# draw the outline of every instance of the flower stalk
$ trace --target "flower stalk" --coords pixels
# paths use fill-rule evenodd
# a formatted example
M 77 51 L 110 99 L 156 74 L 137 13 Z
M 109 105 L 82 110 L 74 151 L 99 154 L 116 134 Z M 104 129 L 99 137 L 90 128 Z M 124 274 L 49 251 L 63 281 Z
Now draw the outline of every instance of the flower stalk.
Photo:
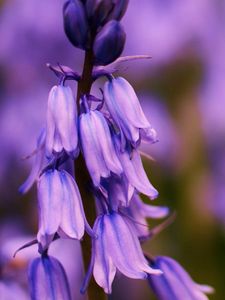
M 87 185 L 90 180 L 90 176 L 88 172 L 82 155 L 80 155 L 75 163 L 75 173 L 79 174 L 76 179 L 83 200 L 83 204 L 87 220 L 93 226 L 96 216 L 95 200 L 91 199 L 93 197 L 91 192 Z M 80 97 L 84 94 L 89 94 L 91 89 L 92 81 L 93 59 L 93 54 L 91 50 L 85 52 L 85 56 L 83 70 L 81 79 L 78 83 L 77 96 L 77 104 L 79 103 Z M 93 278 L 90 281 L 87 292 L 89 300 L 104 300 L 108 299 L 107 295 L 104 292 L 96 283 Z M 90 237 L 85 233 L 81 244 L 82 248 L 83 259 L 85 271 L 87 272 L 91 257 L 91 251 L 92 243 Z

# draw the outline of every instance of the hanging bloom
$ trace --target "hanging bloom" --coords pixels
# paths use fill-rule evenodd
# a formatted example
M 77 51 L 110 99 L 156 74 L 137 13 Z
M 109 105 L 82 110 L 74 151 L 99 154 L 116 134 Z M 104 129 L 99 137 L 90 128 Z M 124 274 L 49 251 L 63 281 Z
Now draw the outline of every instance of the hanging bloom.
M 121 132 L 126 138 L 135 148 L 139 143 L 141 138 L 146 141 L 152 143 L 157 142 L 156 132 L 149 123 L 144 114 L 138 99 L 131 85 L 122 77 L 117 78 L 112 80 L 105 83 L 104 90 L 104 98 L 108 109 L 114 121 L 119 128 Z
M 132 225 L 128 220 L 115 212 L 99 216 L 95 222 L 94 230 L 98 237 L 97 239 L 93 239 L 93 253 L 92 251 L 93 274 L 96 281 L 104 290 L 107 293 L 111 293 L 112 288 L 111 287 L 117 269 L 126 276 L 130 278 L 142 279 L 147 278 L 147 274 L 158 275 L 162 273 L 159 269 L 154 269 L 149 266 L 148 263 L 144 257 L 141 247 Z
M 133 196 L 128 207 L 124 207 L 120 210 L 124 212 L 123 213 L 129 217 L 131 217 L 134 221 L 133 223 L 136 230 L 137 235 L 139 238 L 142 237 L 148 236 L 149 232 L 149 228 L 146 219 L 147 218 L 157 219 L 166 217 L 168 215 L 169 211 L 170 210 L 166 207 L 160 206 L 155 206 L 143 203 L 143 202 L 140 197 L 136 192 Z
M 75 157 L 78 153 L 78 144 L 77 121 L 77 111 L 75 101 L 70 87 L 66 87 L 62 85 L 52 87 L 49 96 L 48 100 L 47 123 L 46 146 L 47 156 L 51 157 L 53 153 L 60 153 L 64 149 L 68 154 L 72 154 Z
M 123 168 L 124 173 L 128 180 L 130 184 L 140 192 L 148 196 L 152 199 L 154 199 L 158 196 L 158 192 L 153 186 L 150 182 L 145 172 L 141 159 L 140 155 L 137 150 L 133 150 L 130 154 L 129 150 L 122 152 L 121 152 L 119 148 L 120 148 L 118 136 L 113 135 L 115 136 L 113 138 L 116 145 L 117 153 Z
M 44 160 L 45 149 L 44 148 L 46 136 L 46 131 L 44 128 L 41 133 L 37 141 L 37 146 L 35 152 L 35 159 L 33 163 L 32 169 L 28 177 L 24 183 L 20 186 L 19 191 L 20 193 L 24 194 L 29 191 L 29 190 L 37 179 L 41 171 L 43 166 Z
M 90 111 L 86 113 L 82 113 L 80 116 L 79 125 L 80 136 L 82 148 L 88 170 L 95 186 L 99 186 L 101 177 L 106 178 L 110 176 L 111 172 L 120 175 L 122 172 L 122 168 L 118 158 L 115 151 L 110 132 L 108 125 L 104 117 L 100 112 L 95 110 L 96 111 Z
M 154 268 L 160 268 L 163 272 L 162 276 L 157 277 L 149 276 L 148 279 L 151 286 L 154 292 L 159 300 L 178 300 L 182 299 L 189 300 L 207 300 L 208 298 L 204 293 L 212 293 L 214 289 L 208 286 L 196 284 L 189 275 L 178 262 L 168 257 L 159 256 L 150 264 Z
M 92 232 L 86 220 L 78 187 L 77 187 L 76 183 L 71 175 L 65 171 L 51 170 L 47 170 L 41 177 L 38 183 L 38 197 L 40 213 L 38 239 L 44 249 L 50 244 L 56 232 L 57 233 L 62 236 L 66 235 L 72 238 L 80 240 L 83 237 L 85 224 L 87 231 Z
M 56 259 L 52 257 L 45 255 L 32 261 L 30 266 L 28 275 L 31 294 L 31 300 L 42 300 L 46 299 L 51 300 L 72 300 L 70 290 L 67 277 L 64 269 L 60 262 Z

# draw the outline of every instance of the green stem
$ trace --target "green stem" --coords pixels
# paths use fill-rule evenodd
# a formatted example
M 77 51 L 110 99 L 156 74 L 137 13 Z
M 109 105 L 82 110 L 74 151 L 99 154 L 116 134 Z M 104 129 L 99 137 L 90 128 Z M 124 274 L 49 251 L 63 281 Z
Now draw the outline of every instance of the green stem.
M 87 186 L 90 181 L 90 176 L 86 167 L 85 162 L 81 154 L 75 162 L 75 174 L 77 174 L 76 180 L 79 187 L 82 199 L 86 217 L 90 225 L 93 225 L 96 217 L 96 212 L 95 203 L 92 194 Z M 83 71 L 81 79 L 78 84 L 77 97 L 77 103 L 79 103 L 80 97 L 84 94 L 89 94 L 91 89 L 92 81 L 93 59 L 93 55 L 92 51 L 86 51 Z M 107 298 L 103 290 L 97 285 L 92 277 L 87 290 L 89 300 L 106 300 Z M 86 233 L 81 244 L 82 248 L 83 258 L 85 270 L 87 270 L 90 262 L 91 256 L 91 239 Z

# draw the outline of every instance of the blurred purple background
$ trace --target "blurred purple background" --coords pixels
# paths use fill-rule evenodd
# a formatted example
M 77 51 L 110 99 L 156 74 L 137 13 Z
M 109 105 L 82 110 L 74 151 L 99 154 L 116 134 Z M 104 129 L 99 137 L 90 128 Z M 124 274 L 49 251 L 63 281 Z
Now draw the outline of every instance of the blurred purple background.
M 154 161 L 144 161 L 147 172 L 151 175 L 151 180 L 160 192 L 160 196 L 156 203 L 166 205 L 177 211 L 177 218 L 173 225 L 154 240 L 147 243 L 145 247 L 154 254 L 169 255 L 181 262 L 197 282 L 207 283 L 215 287 L 217 293 L 209 298 L 219 300 L 224 299 L 225 257 L 225 75 L 225 2 L 218 0 L 166 0 L 130 0 L 129 8 L 122 22 L 127 32 L 127 43 L 124 51 L 125 55 L 144 54 L 152 55 L 152 59 L 131 64 L 121 73 L 135 87 L 146 114 L 154 128 L 158 131 L 159 142 L 149 147 L 143 144 L 143 150 L 153 157 Z M 1 193 L 0 210 L 1 261 L 6 270 L 0 279 L 0 291 L 4 289 L 3 275 L 19 286 L 22 294 L 27 285 L 23 282 L 15 283 L 18 270 L 25 272 L 22 257 L 17 264 L 11 259 L 5 258 L 5 245 L 19 236 L 34 236 L 37 226 L 37 208 L 35 188 L 23 198 L 17 193 L 18 188 L 29 172 L 32 160 L 21 159 L 34 150 L 37 137 L 45 123 L 46 102 L 49 90 L 57 81 L 55 76 L 46 66 L 47 61 L 53 64 L 59 62 L 81 72 L 83 53 L 70 45 L 63 32 L 62 11 L 63 0 L 38 1 L 34 0 L 0 0 L 0 139 L 1 143 L 0 180 Z M 127 289 L 128 280 L 118 276 L 111 299 L 154 299 L 145 282 L 135 281 Z M 69 254 L 76 270 L 76 252 L 71 250 Z M 12 247 L 8 256 L 12 257 Z M 19 245 L 15 243 L 15 250 Z

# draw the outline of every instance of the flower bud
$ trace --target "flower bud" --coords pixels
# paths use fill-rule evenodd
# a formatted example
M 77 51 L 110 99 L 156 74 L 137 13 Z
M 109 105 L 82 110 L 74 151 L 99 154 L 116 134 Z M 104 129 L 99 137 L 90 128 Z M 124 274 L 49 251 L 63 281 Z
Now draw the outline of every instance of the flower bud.
M 86 14 L 84 8 L 84 4 L 79 0 L 69 0 L 65 3 L 63 11 L 64 21 L 64 29 L 67 36 L 70 41 L 74 46 L 82 49 L 86 49 L 87 47 L 88 41 L 89 29 Z
M 96 29 L 99 25 L 100 27 L 107 19 L 114 6 L 113 0 L 87 0 L 86 3 L 86 7 L 87 15 L 93 27 L 94 26 Z
M 125 42 L 126 36 L 126 35 L 122 26 L 118 21 L 114 20 L 110 21 L 105 25 L 103 27 L 99 33 L 98 33 L 94 42 L 94 46 L 95 64 L 98 65 L 106 65 L 113 62 L 115 60 L 120 56 L 123 50 Z
M 114 0 L 114 8 L 112 12 L 109 17 L 109 19 L 120 20 L 121 20 L 125 13 L 126 12 L 129 1 L 130 0 Z

